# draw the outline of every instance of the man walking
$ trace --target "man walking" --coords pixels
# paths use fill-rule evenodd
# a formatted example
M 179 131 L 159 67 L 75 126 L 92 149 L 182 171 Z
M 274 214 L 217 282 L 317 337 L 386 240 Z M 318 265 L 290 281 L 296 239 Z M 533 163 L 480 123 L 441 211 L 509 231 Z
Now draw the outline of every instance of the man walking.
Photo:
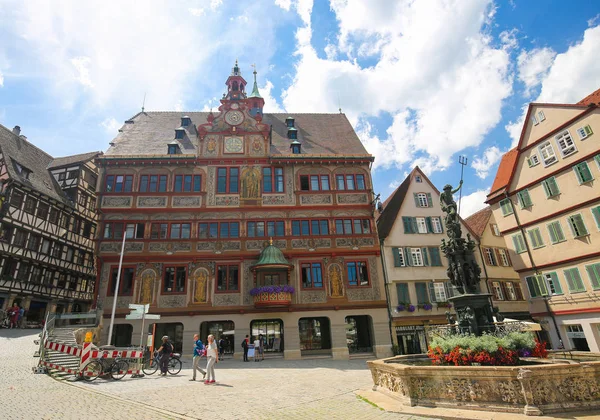
M 168 342 L 169 338 L 168 336 L 162 336 L 162 344 L 158 351 L 160 355 L 159 364 L 161 371 L 161 376 L 166 376 L 168 371 L 168 362 L 171 354 L 173 350 L 172 344 Z
M 224 355 L 226 343 L 225 339 L 222 337 L 221 337 L 218 342 L 219 355 L 219 359 L 221 359 L 222 360 Z
M 249 335 L 246 335 L 246 336 L 242 343 L 243 353 L 243 360 L 244 362 L 248 362 L 248 349 L 249 339 Z
M 199 334 L 195 334 L 193 338 L 194 338 L 193 364 L 193 377 L 189 381 L 196 381 L 196 370 L 200 371 L 203 375 L 203 380 L 206 376 L 206 372 L 200 368 L 199 363 L 204 351 L 204 346 L 202 342 L 199 338 Z

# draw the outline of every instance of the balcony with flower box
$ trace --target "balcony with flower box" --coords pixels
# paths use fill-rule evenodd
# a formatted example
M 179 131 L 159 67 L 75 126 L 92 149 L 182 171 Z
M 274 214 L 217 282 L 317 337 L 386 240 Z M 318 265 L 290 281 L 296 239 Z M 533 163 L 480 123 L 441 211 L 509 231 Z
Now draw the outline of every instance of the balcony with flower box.
M 255 307 L 284 307 L 289 306 L 292 302 L 292 297 L 295 291 L 294 287 L 290 285 L 290 276 L 293 265 L 286 260 L 281 250 L 274 245 L 271 238 L 269 245 L 263 249 L 259 257 L 258 262 L 251 267 L 251 271 L 253 274 L 255 287 L 248 292 L 253 298 Z

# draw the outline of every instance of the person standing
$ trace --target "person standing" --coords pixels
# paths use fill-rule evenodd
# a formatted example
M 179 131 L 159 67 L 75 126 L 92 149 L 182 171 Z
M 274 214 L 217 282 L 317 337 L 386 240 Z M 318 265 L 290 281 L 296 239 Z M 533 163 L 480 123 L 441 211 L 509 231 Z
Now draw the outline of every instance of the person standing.
M 259 352 L 260 348 L 260 341 L 258 337 L 256 337 L 253 343 L 254 345 L 254 361 L 256 362 L 260 362 L 260 356 Z
M 225 348 L 226 343 L 224 338 L 222 337 L 221 337 L 218 343 L 219 353 L 219 357 L 222 361 L 223 359 Z
M 208 375 L 204 383 L 209 384 L 215 383 L 216 380 L 215 375 L 214 365 L 218 362 L 218 352 L 217 345 L 212 334 L 207 337 L 208 342 L 206 346 L 207 364 L 206 370 Z
M 242 343 L 243 353 L 243 360 L 244 362 L 248 362 L 248 351 L 249 337 L 247 334 L 246 336 Z
M 193 364 L 193 377 L 189 381 L 196 381 L 196 370 L 200 371 L 203 375 L 203 380 L 206 376 L 206 372 L 199 367 L 199 363 L 202 356 L 205 348 L 202 342 L 199 338 L 199 334 L 195 334 L 193 338 L 194 338 Z
M 169 338 L 168 336 L 162 336 L 162 344 L 158 351 L 160 356 L 159 363 L 160 368 L 162 377 L 167 375 L 168 369 L 168 362 L 171 354 L 173 350 L 172 344 L 168 342 Z
M 261 360 L 264 360 L 264 348 L 265 342 L 264 338 L 261 333 L 259 336 L 259 340 L 260 344 L 259 351 L 261 358 Z
M 18 319 L 19 315 L 19 307 L 18 307 L 15 302 L 12 307 L 9 309 L 10 321 L 10 328 L 17 328 Z
M 25 311 L 23 307 L 20 307 L 18 315 L 18 327 L 22 329 L 24 328 L 25 319 L 24 318 Z

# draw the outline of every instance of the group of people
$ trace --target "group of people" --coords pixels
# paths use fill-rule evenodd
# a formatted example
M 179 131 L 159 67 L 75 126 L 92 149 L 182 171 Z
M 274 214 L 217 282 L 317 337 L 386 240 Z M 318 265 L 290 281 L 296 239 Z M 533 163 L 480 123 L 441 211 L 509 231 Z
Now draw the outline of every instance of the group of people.
M 253 343 L 254 349 L 254 361 L 257 362 L 264 360 L 264 346 L 265 342 L 261 333 L 257 338 L 256 336 Z M 245 338 L 242 342 L 243 354 L 243 358 L 244 362 L 249 362 L 248 355 L 248 351 L 250 347 L 250 338 L 247 334 Z
M 7 316 L 9 320 L 9 328 L 24 328 L 24 323 L 25 319 L 24 317 L 25 313 L 25 309 L 23 307 L 19 307 L 15 302 L 12 307 L 7 310 Z

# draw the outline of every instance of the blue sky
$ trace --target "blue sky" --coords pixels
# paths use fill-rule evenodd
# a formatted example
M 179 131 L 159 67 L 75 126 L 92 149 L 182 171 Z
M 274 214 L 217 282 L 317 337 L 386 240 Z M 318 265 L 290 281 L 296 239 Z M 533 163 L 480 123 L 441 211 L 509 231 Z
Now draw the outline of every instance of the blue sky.
M 248 1 L 218 0 L 135 2 L 48 2 L 0 0 L 0 123 L 10 128 L 18 124 L 29 140 L 55 156 L 106 149 L 123 121 L 139 111 L 145 94 L 147 110 L 207 110 L 218 105 L 229 70 L 237 57 L 248 81 L 251 77 L 251 63 L 256 63 L 261 92 L 266 100 L 266 112 L 336 112 L 341 106 L 370 153 L 376 156 L 373 175 L 376 190 L 385 199 L 415 165 L 421 166 L 436 185 L 459 182 L 458 155 L 467 155 L 470 164 L 465 168 L 464 215 L 478 209 L 489 190 L 501 155 L 512 146 L 520 130 L 525 105 L 530 101 L 575 102 L 600 87 L 600 4 L 594 1 L 550 2 L 467 0 L 444 1 L 356 0 L 261 0 Z

